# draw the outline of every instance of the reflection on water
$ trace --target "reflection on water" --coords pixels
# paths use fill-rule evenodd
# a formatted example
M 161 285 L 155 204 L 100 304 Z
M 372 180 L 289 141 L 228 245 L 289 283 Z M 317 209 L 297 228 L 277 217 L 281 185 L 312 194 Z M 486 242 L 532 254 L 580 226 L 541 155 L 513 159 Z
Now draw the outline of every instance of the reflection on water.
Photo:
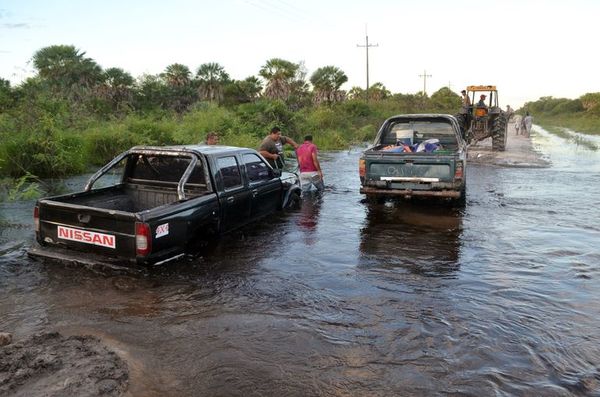
M 305 244 L 309 246 L 316 244 L 316 229 L 319 222 L 319 214 L 322 203 L 322 195 L 318 194 L 304 194 L 303 201 L 300 211 L 300 215 L 297 219 L 297 224 L 300 230 L 303 232 Z
M 597 204 L 600 200 L 600 153 L 579 148 L 535 127 L 534 143 L 551 158 L 553 166 L 546 169 L 508 169 L 469 165 L 467 203 L 463 209 L 419 202 L 402 201 L 376 205 L 364 204 L 358 190 L 357 164 L 360 151 L 321 154 L 327 187 L 324 196 L 305 200 L 299 211 L 278 214 L 212 242 L 195 258 L 129 275 L 92 272 L 83 268 L 30 261 L 24 253 L 32 240 L 31 203 L 0 203 L 0 331 L 13 332 L 16 339 L 40 330 L 58 330 L 67 334 L 94 334 L 125 357 L 131 372 L 130 395 L 158 396 L 233 395 L 600 395 L 600 380 L 600 290 L 596 287 L 600 274 L 600 233 Z
M 461 230 L 461 215 L 458 210 L 449 206 L 438 205 L 432 206 L 427 202 L 389 201 L 382 205 L 368 204 L 368 209 L 365 226 L 361 231 L 361 241 L 360 245 L 361 253 L 367 261 L 363 266 L 372 267 L 402 267 L 414 272 L 432 275 L 443 275 L 451 273 L 458 269 L 459 250 L 460 246 L 459 241 Z

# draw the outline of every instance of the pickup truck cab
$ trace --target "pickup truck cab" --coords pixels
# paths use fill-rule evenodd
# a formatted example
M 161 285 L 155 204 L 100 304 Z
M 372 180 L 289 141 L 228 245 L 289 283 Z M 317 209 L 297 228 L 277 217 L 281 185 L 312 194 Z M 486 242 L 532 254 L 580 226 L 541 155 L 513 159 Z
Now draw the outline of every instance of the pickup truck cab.
M 34 207 L 35 232 L 37 243 L 29 251 L 30 256 L 93 264 L 97 262 L 105 264 L 155 264 L 178 258 L 183 255 L 192 247 L 212 236 L 228 232 L 287 207 L 299 204 L 300 190 L 297 175 L 272 169 L 261 155 L 251 149 L 234 147 L 197 145 L 159 147 L 139 146 L 122 153 L 94 174 L 81 192 L 40 199 Z
M 361 184 L 360 192 L 366 195 L 368 199 L 378 199 L 386 197 L 438 197 L 464 201 L 466 189 L 466 169 L 467 145 L 463 138 L 456 118 L 450 115 L 436 114 L 409 114 L 393 116 L 384 122 L 378 132 L 373 145 L 364 151 L 359 161 L 359 173 Z

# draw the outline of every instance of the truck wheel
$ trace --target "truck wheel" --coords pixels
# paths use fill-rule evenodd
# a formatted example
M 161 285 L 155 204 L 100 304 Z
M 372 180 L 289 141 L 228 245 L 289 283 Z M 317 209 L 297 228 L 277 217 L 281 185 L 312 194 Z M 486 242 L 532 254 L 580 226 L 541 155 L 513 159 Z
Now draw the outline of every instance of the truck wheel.
M 507 122 L 506 117 L 503 113 L 494 120 L 492 128 L 492 151 L 506 151 L 507 135 Z
M 366 195 L 366 202 L 372 205 L 379 205 L 384 203 L 386 198 L 378 195 L 368 194 L 370 195 Z
M 296 192 L 292 192 L 290 195 L 288 202 L 286 204 L 285 209 L 290 210 L 292 210 L 299 209 L 301 205 L 301 199 L 300 195 Z
M 456 205 L 460 207 L 464 207 L 466 204 L 466 186 L 464 186 L 461 190 L 461 196 L 457 199 L 456 200 Z

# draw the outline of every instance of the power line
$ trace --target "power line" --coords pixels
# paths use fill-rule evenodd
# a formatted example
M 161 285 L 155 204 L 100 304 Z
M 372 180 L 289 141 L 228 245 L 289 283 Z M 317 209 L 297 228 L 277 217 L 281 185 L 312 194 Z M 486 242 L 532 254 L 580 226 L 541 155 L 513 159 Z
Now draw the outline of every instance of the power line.
M 366 38 L 365 45 L 361 45 L 357 44 L 357 47 L 364 47 L 366 50 L 366 88 L 365 93 L 366 99 L 368 102 L 369 98 L 368 92 L 369 86 L 369 48 L 372 47 L 378 47 L 378 44 L 369 44 L 368 36 L 366 27 L 365 25 L 365 30 Z
M 423 77 L 423 93 L 425 97 L 427 95 L 426 90 L 426 81 L 427 77 L 432 77 L 432 75 L 428 75 L 426 72 L 426 70 L 423 71 L 425 72 L 421 75 L 419 75 L 419 77 Z

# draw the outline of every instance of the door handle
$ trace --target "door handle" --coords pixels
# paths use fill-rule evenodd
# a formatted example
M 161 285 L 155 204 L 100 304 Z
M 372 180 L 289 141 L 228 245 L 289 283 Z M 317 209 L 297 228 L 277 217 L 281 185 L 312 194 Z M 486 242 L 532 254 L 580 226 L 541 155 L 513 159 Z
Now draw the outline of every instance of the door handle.
M 250 192 L 252 192 L 252 196 L 253 198 L 257 196 L 258 195 L 258 191 L 259 190 L 255 189 Z
M 225 200 L 229 203 L 233 203 L 234 201 L 234 197 L 232 196 L 229 197 Z

